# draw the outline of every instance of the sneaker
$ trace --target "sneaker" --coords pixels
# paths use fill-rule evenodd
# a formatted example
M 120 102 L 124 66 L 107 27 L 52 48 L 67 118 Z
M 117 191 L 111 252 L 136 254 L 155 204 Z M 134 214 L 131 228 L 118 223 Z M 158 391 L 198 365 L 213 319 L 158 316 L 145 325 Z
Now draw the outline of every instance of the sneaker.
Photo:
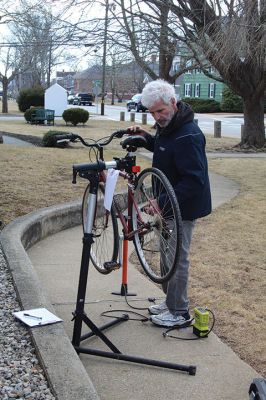
M 148 308 L 149 313 L 153 315 L 157 315 L 162 313 L 168 310 L 168 308 L 166 304 L 166 303 L 165 299 L 162 303 L 153 305 Z
M 157 315 L 153 315 L 151 316 L 151 320 L 154 324 L 165 327 L 170 327 L 168 328 L 175 327 L 185 327 L 190 325 L 193 319 L 194 318 L 191 318 L 188 312 L 185 313 L 181 315 L 173 315 L 170 311 L 166 311 L 162 313 Z

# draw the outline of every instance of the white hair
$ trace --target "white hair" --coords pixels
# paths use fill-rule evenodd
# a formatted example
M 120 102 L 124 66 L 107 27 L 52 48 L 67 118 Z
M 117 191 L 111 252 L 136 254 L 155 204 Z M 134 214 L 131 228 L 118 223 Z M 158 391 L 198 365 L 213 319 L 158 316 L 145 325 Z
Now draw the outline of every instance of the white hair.
M 141 101 L 144 106 L 148 108 L 152 107 L 155 103 L 159 101 L 163 101 L 166 104 L 170 104 L 172 98 L 176 99 L 175 98 L 175 92 L 174 88 L 171 84 L 164 80 L 160 79 L 153 81 L 146 84 L 142 92 L 142 94 Z

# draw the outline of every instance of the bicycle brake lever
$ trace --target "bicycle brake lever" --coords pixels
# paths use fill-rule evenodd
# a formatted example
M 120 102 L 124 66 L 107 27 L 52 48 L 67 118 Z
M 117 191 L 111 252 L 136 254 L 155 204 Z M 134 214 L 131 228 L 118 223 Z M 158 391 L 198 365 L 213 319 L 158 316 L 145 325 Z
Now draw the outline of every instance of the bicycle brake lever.
M 76 179 L 77 175 L 77 171 L 73 169 L 73 173 L 72 184 L 76 184 L 77 180 Z
M 116 138 L 122 138 L 123 136 L 128 134 L 128 131 L 126 130 L 120 130 L 116 132 L 115 135 Z

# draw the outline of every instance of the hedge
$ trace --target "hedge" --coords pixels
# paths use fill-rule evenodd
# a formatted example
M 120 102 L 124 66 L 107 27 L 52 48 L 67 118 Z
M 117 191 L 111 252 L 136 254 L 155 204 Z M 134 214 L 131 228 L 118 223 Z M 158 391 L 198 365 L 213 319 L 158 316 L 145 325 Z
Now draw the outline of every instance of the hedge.
M 219 112 L 221 111 L 220 107 L 220 103 L 214 100 L 210 99 L 187 98 L 183 98 L 182 101 L 188 104 L 193 108 L 194 112 L 201 113 L 206 113 Z
M 56 147 L 63 148 L 68 146 L 69 142 L 67 142 L 57 143 L 55 136 L 65 135 L 69 133 L 69 132 L 58 131 L 50 130 L 44 134 L 42 141 L 42 145 L 45 147 Z
M 73 124 L 75 127 L 78 123 L 82 123 L 84 124 L 88 121 L 89 117 L 89 112 L 81 108 L 71 108 L 67 109 L 63 112 L 62 117 L 66 123 L 66 124 L 69 122 Z
M 44 107 L 44 89 L 41 87 L 33 87 L 35 88 L 21 90 L 16 100 L 20 111 L 24 112 L 32 107 Z
M 230 89 L 226 87 L 226 88 L 223 89 L 222 99 L 221 106 L 221 110 L 225 112 L 231 112 L 242 113 L 243 111 L 243 101 L 241 97 L 237 95 Z
M 34 113 L 36 109 L 43 109 L 43 107 L 31 107 L 31 108 L 26 110 L 24 114 L 24 117 L 27 122 L 31 122 L 31 117 L 33 113 Z

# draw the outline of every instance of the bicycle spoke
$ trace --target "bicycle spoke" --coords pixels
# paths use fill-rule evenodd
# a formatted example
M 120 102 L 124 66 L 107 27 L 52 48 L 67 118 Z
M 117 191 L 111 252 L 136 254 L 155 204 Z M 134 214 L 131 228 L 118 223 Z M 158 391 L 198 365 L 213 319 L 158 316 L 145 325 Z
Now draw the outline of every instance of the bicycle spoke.
M 107 262 L 116 262 L 118 257 L 118 228 L 114 210 L 112 207 L 110 213 L 106 211 L 103 205 L 104 191 L 104 184 L 100 184 L 97 195 L 96 213 L 95 213 L 92 231 L 93 236 L 93 240 L 90 257 L 93 264 L 100 273 L 106 274 L 112 271 L 107 269 L 106 269 L 104 264 Z M 88 207 L 89 184 L 84 195 L 82 208 L 83 224 L 84 231 L 86 228 L 86 223 L 87 219 Z

